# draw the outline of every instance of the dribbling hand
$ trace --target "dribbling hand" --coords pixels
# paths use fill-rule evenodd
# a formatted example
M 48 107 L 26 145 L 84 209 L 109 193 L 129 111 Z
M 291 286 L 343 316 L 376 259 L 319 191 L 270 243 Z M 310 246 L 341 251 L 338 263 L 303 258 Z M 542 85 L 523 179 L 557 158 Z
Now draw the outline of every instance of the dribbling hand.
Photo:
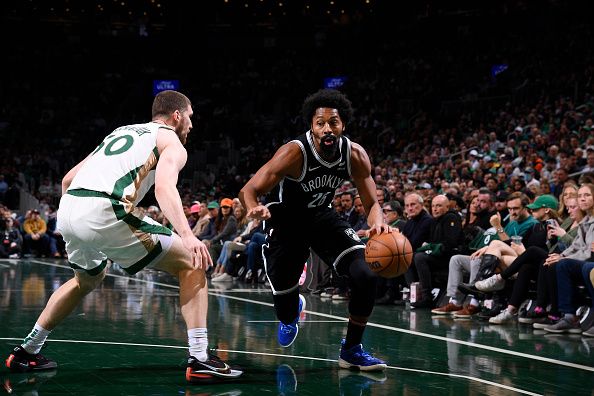
M 371 237 L 374 235 L 384 233 L 390 233 L 395 230 L 399 232 L 398 228 L 393 228 L 388 225 L 389 224 L 382 223 L 384 224 L 374 224 L 369 228 L 368 232 L 368 236 Z

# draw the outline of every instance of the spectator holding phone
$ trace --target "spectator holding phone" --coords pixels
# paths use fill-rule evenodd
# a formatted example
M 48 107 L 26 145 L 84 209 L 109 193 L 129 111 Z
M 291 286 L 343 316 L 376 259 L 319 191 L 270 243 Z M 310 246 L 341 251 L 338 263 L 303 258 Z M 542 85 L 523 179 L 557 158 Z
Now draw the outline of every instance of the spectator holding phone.
M 544 244 L 538 243 L 526 244 L 526 246 L 521 242 L 511 242 L 511 248 L 518 255 L 510 265 L 500 273 L 475 283 L 475 287 L 482 292 L 503 290 L 507 280 L 517 273 L 517 277 L 507 308 L 503 310 L 497 315 L 489 319 L 489 323 L 500 324 L 514 322 L 518 315 L 518 309 L 521 303 L 525 300 L 531 280 L 538 280 L 540 267 L 551 251 L 547 251 Z M 532 239 L 537 235 L 549 238 L 548 224 L 557 224 L 558 216 L 557 212 L 559 203 L 553 195 L 541 195 L 531 204 L 527 205 L 533 216 L 540 223 L 534 224 Z M 548 239 L 546 247 L 550 248 Z

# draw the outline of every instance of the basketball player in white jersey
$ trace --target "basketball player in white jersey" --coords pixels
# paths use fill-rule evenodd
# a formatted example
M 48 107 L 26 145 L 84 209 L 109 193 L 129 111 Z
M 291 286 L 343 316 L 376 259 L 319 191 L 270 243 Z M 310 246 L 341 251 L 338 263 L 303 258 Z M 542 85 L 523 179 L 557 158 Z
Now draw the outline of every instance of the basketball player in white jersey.
M 193 235 L 183 211 L 181 199 L 176 186 L 179 173 L 187 161 L 187 152 L 183 146 L 192 127 L 192 104 L 186 96 L 176 91 L 163 91 L 155 97 L 152 108 L 152 122 L 120 127 L 107 136 L 91 154 L 67 173 L 62 182 L 62 196 L 58 213 L 58 228 L 65 240 L 69 263 L 74 270 L 74 277 L 64 284 L 53 293 L 31 332 L 20 346 L 16 347 L 6 360 L 6 366 L 13 371 L 43 370 L 56 368 L 58 364 L 39 353 L 50 332 L 69 315 L 85 296 L 99 285 L 105 276 L 107 259 L 115 262 L 132 275 L 146 267 L 168 272 L 179 279 L 181 312 L 187 326 L 189 345 L 189 355 L 185 378 L 190 382 L 200 382 L 239 377 L 243 372 L 231 368 L 208 350 L 207 327 L 207 284 L 204 270 L 213 264 L 206 246 Z M 135 207 L 153 184 L 159 206 L 178 234 L 174 233 L 151 219 L 143 218 Z

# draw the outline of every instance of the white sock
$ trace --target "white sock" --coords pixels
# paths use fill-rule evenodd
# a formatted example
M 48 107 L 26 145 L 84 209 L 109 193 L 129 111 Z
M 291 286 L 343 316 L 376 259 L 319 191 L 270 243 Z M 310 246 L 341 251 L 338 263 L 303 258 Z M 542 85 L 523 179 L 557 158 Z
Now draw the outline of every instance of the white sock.
M 189 351 L 190 355 L 203 362 L 208 360 L 207 347 L 208 349 L 208 339 L 207 328 L 195 328 L 187 330 L 188 337 Z
M 458 305 L 458 302 L 456 298 L 454 297 L 450 297 L 449 302 L 450 303 L 454 305 Z
M 470 302 L 469 304 L 474 306 L 478 306 L 479 304 L 478 300 L 477 300 L 473 297 L 472 297 Z
M 41 327 L 37 322 L 34 327 L 27 337 L 26 337 L 21 345 L 28 353 L 33 354 L 38 354 L 49 335 L 52 330 L 47 330 Z

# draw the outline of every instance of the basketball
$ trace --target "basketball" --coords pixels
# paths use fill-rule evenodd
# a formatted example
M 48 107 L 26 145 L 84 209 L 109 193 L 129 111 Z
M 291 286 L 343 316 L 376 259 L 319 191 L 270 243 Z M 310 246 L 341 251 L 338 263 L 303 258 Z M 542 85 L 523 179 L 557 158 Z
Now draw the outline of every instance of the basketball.
M 371 270 L 384 278 L 393 278 L 405 273 L 411 264 L 413 256 L 413 252 L 412 247 L 408 239 L 401 232 L 395 231 L 387 233 L 376 234 L 369 239 L 366 245 L 365 254 L 365 259 Z

